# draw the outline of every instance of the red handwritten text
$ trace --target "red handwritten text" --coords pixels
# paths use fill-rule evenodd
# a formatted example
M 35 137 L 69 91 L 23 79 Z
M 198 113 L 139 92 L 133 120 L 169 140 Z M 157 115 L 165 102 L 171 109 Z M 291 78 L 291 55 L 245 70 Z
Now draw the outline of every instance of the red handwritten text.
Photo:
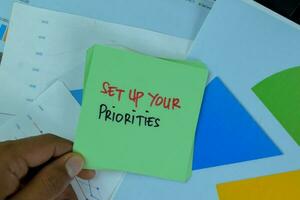
M 103 91 L 102 89 L 101 93 L 106 94 L 112 97 L 116 95 L 118 95 L 118 101 L 121 101 L 122 94 L 126 91 L 125 90 L 119 89 L 120 88 L 113 86 L 109 86 L 111 85 L 107 82 L 103 82 Z
M 150 106 L 163 106 L 163 108 L 170 110 L 170 109 L 174 110 L 176 108 L 181 108 L 180 103 L 180 99 L 178 98 L 173 98 L 163 97 L 158 94 L 158 93 L 154 95 L 150 92 L 148 94 L 151 98 Z
M 109 96 L 110 97 L 117 97 L 118 101 L 121 101 L 124 95 L 122 94 L 127 93 L 128 95 L 128 100 L 133 102 L 135 107 L 138 108 L 139 104 L 139 102 L 143 99 L 148 97 L 147 103 L 148 102 L 150 97 L 150 107 L 154 107 L 154 106 L 163 108 L 164 109 L 171 110 L 180 109 L 181 107 L 181 102 L 179 98 L 171 97 L 167 97 L 157 93 L 147 92 L 148 96 L 146 95 L 145 97 L 145 92 L 141 91 L 139 91 L 136 89 L 129 89 L 128 92 L 116 86 L 112 86 L 109 82 L 103 82 L 102 84 L 102 88 L 101 93 Z
M 129 92 L 129 99 L 134 102 L 136 108 L 137 106 L 138 108 L 138 103 L 139 99 L 141 99 L 144 95 L 144 93 L 140 91 L 137 91 L 135 88 L 134 90 L 130 89 Z

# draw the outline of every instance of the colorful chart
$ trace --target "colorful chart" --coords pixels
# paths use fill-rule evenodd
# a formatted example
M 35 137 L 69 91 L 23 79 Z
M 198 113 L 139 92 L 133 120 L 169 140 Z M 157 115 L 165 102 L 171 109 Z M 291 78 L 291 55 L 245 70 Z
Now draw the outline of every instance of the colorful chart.
M 242 106 L 226 87 L 219 78 L 215 78 L 208 86 L 205 93 L 203 104 L 199 119 L 195 142 L 193 169 L 199 169 L 229 164 L 246 161 L 275 156 L 282 154 L 281 152 L 260 127 Z
M 299 188 L 300 184 L 300 170 L 291 172 L 274 175 L 256 178 L 234 182 L 222 184 L 217 185 L 217 189 L 219 194 L 219 199 L 222 200 L 298 200 L 300 197 L 300 192 Z
M 294 67 L 278 73 L 271 76 L 267 78 L 252 88 L 254 92 L 282 125 L 287 131 L 294 140 L 300 145 L 300 67 Z

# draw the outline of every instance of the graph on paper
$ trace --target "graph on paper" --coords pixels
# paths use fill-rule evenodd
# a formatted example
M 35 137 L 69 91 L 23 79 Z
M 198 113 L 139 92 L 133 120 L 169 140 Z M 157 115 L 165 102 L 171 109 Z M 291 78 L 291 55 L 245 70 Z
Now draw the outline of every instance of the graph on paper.
M 37 8 L 17 3 L 15 3 L 10 23 L 9 33 L 7 38 L 5 50 L 1 65 L 1 74 L 4 70 L 13 79 L 7 83 L 0 83 L 13 85 L 18 83 L 13 80 L 18 80 L 21 89 L 15 92 L 12 86 L 6 95 L 1 88 L 0 95 L 0 112 L 14 114 L 22 110 L 25 104 L 30 103 L 54 81 L 64 74 L 75 69 L 82 69 L 84 65 L 86 50 L 96 43 L 123 47 L 147 54 L 155 56 L 170 58 L 184 58 L 188 50 L 191 41 L 155 32 L 122 25 L 109 23 L 103 21 Z M 5 98 L 10 100 L 3 103 Z M 30 29 L 32 32 L 23 31 Z M 18 104 L 15 100 L 21 100 Z M 68 85 L 69 89 L 79 89 L 77 88 L 70 88 Z

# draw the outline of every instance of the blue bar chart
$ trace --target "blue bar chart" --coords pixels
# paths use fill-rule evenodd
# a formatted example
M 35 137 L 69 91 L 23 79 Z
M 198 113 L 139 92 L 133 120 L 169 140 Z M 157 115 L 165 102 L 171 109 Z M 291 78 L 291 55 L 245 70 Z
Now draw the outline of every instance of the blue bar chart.
M 7 25 L 3 24 L 0 24 L 0 40 L 5 40 L 6 31 L 7 29 Z

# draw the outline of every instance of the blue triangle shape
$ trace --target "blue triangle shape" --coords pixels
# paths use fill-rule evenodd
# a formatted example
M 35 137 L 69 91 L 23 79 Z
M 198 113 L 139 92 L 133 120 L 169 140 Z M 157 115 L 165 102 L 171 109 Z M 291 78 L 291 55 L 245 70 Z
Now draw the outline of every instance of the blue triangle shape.
M 0 24 L 0 40 L 4 40 L 2 39 L 4 38 L 7 27 L 6 25 L 2 24 Z
M 225 86 L 219 78 L 215 78 L 207 87 L 205 93 L 195 138 L 195 144 L 193 166 L 194 170 L 241 162 L 274 156 L 281 155 L 282 153 L 266 134 Z
M 72 95 L 75 99 L 81 106 L 82 102 L 82 94 L 83 90 L 81 89 L 77 89 L 79 90 L 74 90 L 70 91 Z

